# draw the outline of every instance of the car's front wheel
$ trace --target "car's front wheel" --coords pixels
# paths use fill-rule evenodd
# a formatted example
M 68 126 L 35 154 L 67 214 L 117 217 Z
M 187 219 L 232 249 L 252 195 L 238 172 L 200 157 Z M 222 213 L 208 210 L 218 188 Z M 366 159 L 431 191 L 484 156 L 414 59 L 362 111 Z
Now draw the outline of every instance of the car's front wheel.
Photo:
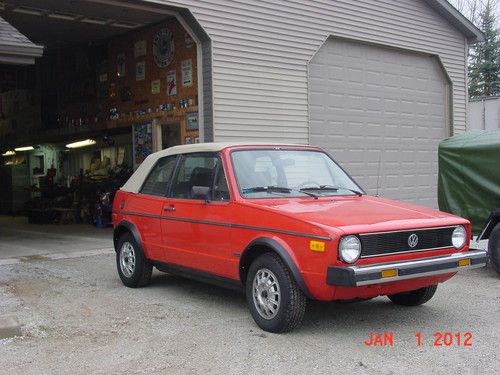
M 429 301 L 434 295 L 437 289 L 437 285 L 432 285 L 427 287 L 408 292 L 400 293 L 392 295 L 388 295 L 388 298 L 394 303 L 399 305 L 408 306 L 416 306 L 421 305 Z
M 130 233 L 125 233 L 118 239 L 116 250 L 116 260 L 118 273 L 123 284 L 129 287 L 139 287 L 147 285 L 150 281 L 152 273 L 152 266 L 145 257 L 143 252 L 133 237 Z
M 265 253 L 254 260 L 249 269 L 246 282 L 246 296 L 250 311 L 255 321 L 260 328 L 268 332 L 279 333 L 291 331 L 301 323 L 305 312 L 306 300 L 305 296 L 296 283 L 288 268 L 281 258 L 277 254 L 271 253 Z

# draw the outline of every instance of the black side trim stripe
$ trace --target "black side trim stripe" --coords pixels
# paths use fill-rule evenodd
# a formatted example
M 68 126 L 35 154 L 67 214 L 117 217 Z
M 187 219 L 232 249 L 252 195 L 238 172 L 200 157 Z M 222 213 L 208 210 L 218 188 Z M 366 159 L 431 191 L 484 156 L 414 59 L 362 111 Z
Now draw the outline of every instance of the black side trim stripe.
M 237 280 L 213 274 L 212 273 L 195 269 L 170 263 L 165 263 L 153 260 L 152 262 L 160 271 L 172 274 L 207 283 L 241 292 L 245 291 L 240 280 Z
M 302 237 L 322 240 L 327 241 L 332 241 L 331 237 L 310 234 L 306 233 L 291 231 L 263 227 L 249 226 L 245 225 L 210 221 L 191 219 L 185 218 L 169 217 L 158 215 L 126 211 L 118 210 L 113 210 L 113 213 L 120 214 L 154 218 L 175 221 L 194 223 L 232 228 L 262 231 L 285 234 Z

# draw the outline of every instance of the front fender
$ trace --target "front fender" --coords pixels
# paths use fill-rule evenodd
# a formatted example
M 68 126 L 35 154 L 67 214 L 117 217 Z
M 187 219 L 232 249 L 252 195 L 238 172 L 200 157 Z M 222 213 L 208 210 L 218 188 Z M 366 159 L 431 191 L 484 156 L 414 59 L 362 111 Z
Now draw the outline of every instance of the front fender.
M 287 266 L 291 273 L 295 281 L 303 293 L 309 298 L 314 298 L 310 292 L 303 278 L 296 261 L 294 259 L 291 249 L 282 241 L 268 237 L 259 237 L 250 242 L 242 253 L 240 260 L 240 278 L 243 284 L 245 284 L 247 272 L 250 265 L 253 260 L 264 251 L 260 250 L 266 248 L 277 253 Z

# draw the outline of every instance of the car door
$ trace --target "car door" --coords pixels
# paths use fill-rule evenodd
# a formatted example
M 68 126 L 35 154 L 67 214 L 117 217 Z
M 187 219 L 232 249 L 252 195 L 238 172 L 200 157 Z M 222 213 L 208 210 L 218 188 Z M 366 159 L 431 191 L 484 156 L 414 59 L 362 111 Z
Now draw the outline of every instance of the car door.
M 131 214 L 134 218 L 134 222 L 140 233 L 143 245 L 149 259 L 162 260 L 164 252 L 162 240 L 161 215 L 162 214 L 169 183 L 174 171 L 176 162 L 176 156 L 169 156 L 159 159 L 145 180 L 138 194 L 134 194 L 133 198 L 128 199 L 124 205 L 123 210 Z
M 227 277 L 234 277 L 234 263 L 238 259 L 232 256 L 231 247 L 231 231 L 227 226 L 232 220 L 230 195 L 222 163 L 218 153 L 195 153 L 183 155 L 179 162 L 172 182 L 169 196 L 164 205 L 162 228 L 164 246 L 167 252 L 166 258 L 171 263 Z

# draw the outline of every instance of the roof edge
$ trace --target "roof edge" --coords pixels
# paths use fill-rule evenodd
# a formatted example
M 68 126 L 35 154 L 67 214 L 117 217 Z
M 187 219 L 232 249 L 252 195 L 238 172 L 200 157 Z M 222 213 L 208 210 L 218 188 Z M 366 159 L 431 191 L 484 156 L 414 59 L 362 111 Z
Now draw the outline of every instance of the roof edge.
M 495 100 L 500 99 L 500 95 L 494 95 L 490 96 L 483 96 L 470 98 L 469 101 L 470 102 L 484 101 L 489 100 Z
M 44 51 L 44 46 L 35 44 L 25 44 L 3 43 L 0 40 L 0 52 L 7 54 L 16 54 L 28 56 L 36 58 L 42 56 Z
M 44 51 L 44 46 L 36 44 L 30 40 L 16 28 L 2 17 L 0 15 L 0 63 L 20 65 L 26 65 L 35 64 L 35 59 L 41 57 Z
M 451 24 L 465 35 L 470 43 L 475 43 L 484 41 L 485 39 L 484 33 L 452 5 L 446 0 L 424 0 L 427 4 L 441 15 L 451 23 Z

